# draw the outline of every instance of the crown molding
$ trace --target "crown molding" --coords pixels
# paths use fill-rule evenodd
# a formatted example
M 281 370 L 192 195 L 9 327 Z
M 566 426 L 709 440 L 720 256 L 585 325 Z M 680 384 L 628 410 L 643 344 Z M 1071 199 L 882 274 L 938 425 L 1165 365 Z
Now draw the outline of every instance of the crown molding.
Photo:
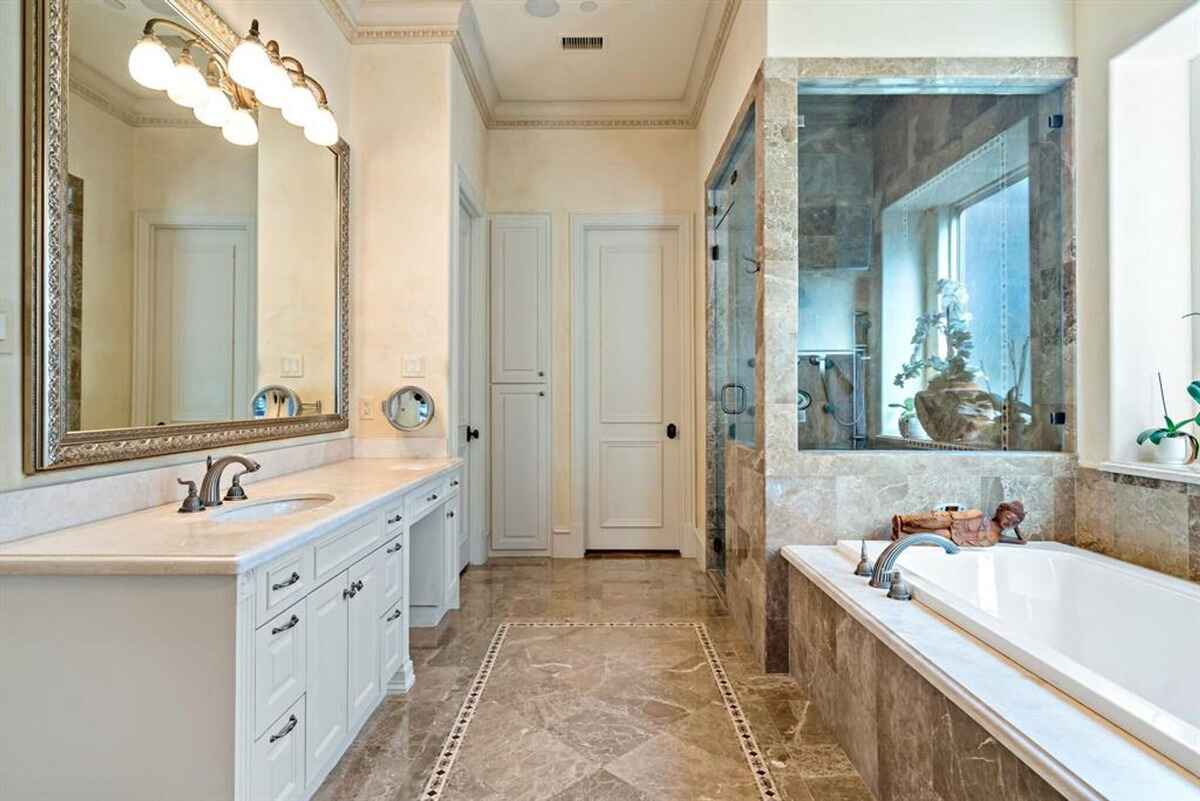
M 145 127 L 196 128 L 206 127 L 189 113 L 185 115 L 165 113 L 158 107 L 164 106 L 168 112 L 174 108 L 158 101 L 145 101 L 128 92 L 85 63 L 76 58 L 71 61 L 68 80 L 69 90 L 87 101 L 99 110 L 132 127 L 139 128 Z M 155 107 L 146 110 L 147 105 Z
M 420 3 L 401 3 L 394 0 L 320 0 L 323 6 L 350 45 L 391 44 L 450 44 L 486 129 L 694 129 L 698 124 L 720 64 L 734 22 L 743 0 L 723 0 L 719 17 L 710 6 L 696 51 L 684 97 L 673 101 L 568 101 L 552 103 L 502 100 L 493 79 L 471 5 L 457 0 L 426 0 Z

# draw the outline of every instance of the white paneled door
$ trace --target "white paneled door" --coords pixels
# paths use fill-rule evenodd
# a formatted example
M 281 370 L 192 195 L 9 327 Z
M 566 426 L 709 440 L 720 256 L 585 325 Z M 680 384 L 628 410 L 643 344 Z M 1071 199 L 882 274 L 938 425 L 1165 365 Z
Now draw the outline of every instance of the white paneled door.
M 680 234 L 676 228 L 631 227 L 588 228 L 584 250 L 586 276 L 588 437 L 587 549 L 679 549 L 683 450 L 679 436 L 683 397 L 683 342 L 678 289 L 681 273 Z

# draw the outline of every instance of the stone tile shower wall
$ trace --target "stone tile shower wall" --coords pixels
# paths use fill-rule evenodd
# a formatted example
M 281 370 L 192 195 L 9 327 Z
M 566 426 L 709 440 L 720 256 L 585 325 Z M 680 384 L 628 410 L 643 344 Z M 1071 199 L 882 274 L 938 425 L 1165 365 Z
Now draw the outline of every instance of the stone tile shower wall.
M 757 89 L 759 189 L 763 266 L 760 276 L 759 347 L 756 396 L 759 452 L 743 447 L 726 449 L 727 590 L 731 612 L 767 670 L 787 671 L 789 659 L 789 572 L 779 550 L 788 543 L 829 544 L 844 538 L 886 537 L 891 514 L 953 502 L 983 507 L 1012 497 L 1024 501 L 1030 513 L 1022 532 L 1033 538 L 1071 542 L 1075 534 L 1075 461 L 1072 453 L 991 453 L 911 451 L 799 451 L 798 446 L 796 349 L 799 315 L 798 89 L 800 81 L 830 80 L 844 88 L 858 81 L 913 74 L 912 90 L 953 85 L 960 80 L 982 84 L 982 78 L 1061 78 L 1074 72 L 1071 60 L 1014 59 L 961 63 L 916 59 L 899 64 L 884 60 L 766 59 Z M 1073 305 L 1068 278 L 1054 302 Z M 1066 256 L 1074 253 L 1072 224 L 1064 234 Z M 1073 220 L 1072 203 L 1064 199 L 1064 219 Z M 1064 330 L 1063 342 L 1074 343 Z

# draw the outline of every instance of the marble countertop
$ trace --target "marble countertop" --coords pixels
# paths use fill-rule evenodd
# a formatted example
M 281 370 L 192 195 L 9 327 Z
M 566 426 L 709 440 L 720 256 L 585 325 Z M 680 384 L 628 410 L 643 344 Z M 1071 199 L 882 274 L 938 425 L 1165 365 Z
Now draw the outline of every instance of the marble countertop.
M 217 522 L 213 515 L 237 506 L 227 502 L 219 510 L 190 514 L 178 514 L 178 502 L 0 545 L 0 575 L 233 575 L 244 573 L 286 551 L 319 537 L 352 517 L 382 505 L 408 489 L 461 465 L 461 459 L 351 459 L 246 485 L 250 503 L 300 495 L 329 494 L 335 499 L 324 506 L 263 521 Z
M 784 557 L 887 646 L 1067 798 L 1076 801 L 1197 801 L 1200 797 L 1200 784 L 1190 773 L 920 603 L 903 603 L 890 600 L 852 573 L 853 565 L 832 546 L 792 546 L 783 548 Z

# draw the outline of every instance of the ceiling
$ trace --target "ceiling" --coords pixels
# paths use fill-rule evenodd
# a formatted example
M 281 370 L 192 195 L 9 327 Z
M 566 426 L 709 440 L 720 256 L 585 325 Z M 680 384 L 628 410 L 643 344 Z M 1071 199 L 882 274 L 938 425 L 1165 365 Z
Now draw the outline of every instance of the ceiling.
M 527 13 L 523 0 L 472 0 L 484 51 L 500 101 L 518 102 L 607 101 L 664 101 L 685 99 L 707 14 L 720 14 L 722 4 L 716 0 L 592 0 L 597 7 L 589 13 L 582 10 L 583 0 L 558 0 L 559 12 L 543 19 Z M 560 45 L 562 36 L 604 36 L 603 51 L 564 51 Z

